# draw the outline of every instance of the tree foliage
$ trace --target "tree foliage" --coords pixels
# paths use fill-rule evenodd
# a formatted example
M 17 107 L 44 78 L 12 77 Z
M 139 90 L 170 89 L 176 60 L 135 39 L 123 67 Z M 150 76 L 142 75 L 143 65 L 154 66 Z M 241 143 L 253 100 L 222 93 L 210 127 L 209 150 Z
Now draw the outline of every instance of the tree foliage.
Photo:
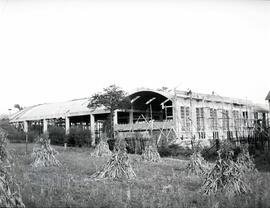
M 90 101 L 87 107 L 94 110 L 99 107 L 103 107 L 107 110 L 110 111 L 109 127 L 111 136 L 113 137 L 113 124 L 112 120 L 114 115 L 114 111 L 118 109 L 129 109 L 131 105 L 130 102 L 129 98 L 127 97 L 127 93 L 119 87 L 115 85 L 111 85 L 108 87 L 103 89 L 103 92 L 95 93 L 90 99 Z
M 108 87 L 103 89 L 103 92 L 96 93 L 92 96 L 88 105 L 89 108 L 95 109 L 98 107 L 106 107 L 104 108 L 110 111 L 113 111 L 117 109 L 126 109 L 130 107 L 130 101 L 127 96 L 127 93 L 124 91 L 119 87 L 115 85 L 111 85 Z
M 23 106 L 22 108 L 19 104 L 15 104 L 14 107 L 15 108 L 17 108 L 19 110 L 23 110 Z

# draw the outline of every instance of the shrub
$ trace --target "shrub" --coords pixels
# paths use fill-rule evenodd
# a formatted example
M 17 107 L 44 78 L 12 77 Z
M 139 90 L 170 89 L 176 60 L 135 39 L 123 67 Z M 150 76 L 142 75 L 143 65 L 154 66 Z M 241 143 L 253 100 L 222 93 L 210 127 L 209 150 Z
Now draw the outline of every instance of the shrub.
M 161 145 L 158 149 L 158 151 L 161 157 L 176 157 L 181 156 L 188 157 L 192 154 L 192 150 L 188 148 L 182 147 L 176 144 L 172 144 L 174 145 L 165 146 L 167 145 Z
M 51 144 L 58 145 L 63 145 L 66 141 L 65 129 L 63 127 L 53 126 L 48 129 L 49 135 L 50 141 L 51 139 Z
M 150 139 L 146 138 L 141 137 L 143 136 L 135 135 L 135 137 L 127 138 L 125 139 L 127 144 L 127 152 L 132 154 L 136 153 L 137 154 L 142 154 L 143 150 L 144 150 L 147 143 L 149 143 Z
M 1 120 L 0 123 L 0 127 L 5 130 L 8 134 L 7 138 L 9 141 L 14 143 L 15 142 L 25 142 L 26 135 L 25 134 L 22 130 L 19 130 L 15 128 L 15 127 L 11 125 L 7 119 L 3 120 Z
M 88 130 L 87 130 L 80 128 L 78 128 L 74 127 L 70 129 L 70 133 L 67 136 L 67 141 L 68 145 L 75 146 L 80 146 L 78 147 L 85 146 L 90 146 L 91 144 L 91 132 Z

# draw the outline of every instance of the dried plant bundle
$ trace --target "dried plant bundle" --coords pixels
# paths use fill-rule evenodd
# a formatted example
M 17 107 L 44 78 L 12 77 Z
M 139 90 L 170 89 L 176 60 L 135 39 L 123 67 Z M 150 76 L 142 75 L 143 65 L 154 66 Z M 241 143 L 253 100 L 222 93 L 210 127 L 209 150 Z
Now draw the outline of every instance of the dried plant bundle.
M 112 154 L 112 152 L 110 151 L 108 143 L 105 141 L 101 140 L 97 146 L 96 146 L 94 150 L 91 154 L 91 156 L 101 157 L 104 156 L 111 156 Z
M 119 151 L 114 153 L 107 163 L 102 167 L 103 168 L 89 177 L 92 179 L 98 180 L 105 179 L 114 179 L 118 180 L 129 179 L 127 180 L 132 179 L 136 177 L 136 175 L 131 165 L 127 154 L 126 151 L 120 150 Z
M 11 167 L 10 163 L 8 159 L 8 153 L 6 149 L 7 142 L 6 141 L 7 135 L 1 128 L 0 131 L 0 207 L 13 207 L 24 208 L 25 206 L 22 200 L 19 187 L 17 183 L 13 180 L 13 178 L 10 173 L 10 169 Z
M 214 194 L 218 192 L 219 191 L 225 191 L 225 195 L 230 196 L 236 195 L 239 194 L 243 194 L 251 191 L 251 189 L 245 178 L 244 172 L 242 168 L 244 168 L 237 162 L 233 161 L 231 156 L 222 157 L 221 152 L 222 151 L 218 151 L 218 158 L 215 165 L 211 171 L 206 175 L 206 179 L 205 179 L 201 188 L 202 193 L 206 195 Z
M 202 157 L 200 152 L 194 152 L 190 157 L 190 159 L 185 169 L 188 175 L 192 175 L 203 176 L 209 171 L 209 167 L 210 167 L 208 162 Z
M 33 167 L 40 167 L 57 166 L 61 166 L 61 163 L 54 157 L 59 153 L 54 149 L 53 149 L 49 143 L 49 140 L 47 135 L 43 135 L 37 139 L 37 141 L 33 149 L 32 155 L 31 155 L 34 159 L 33 163 L 30 165 Z
M 161 159 L 159 154 L 156 147 L 155 149 L 154 147 L 150 145 L 149 147 L 148 145 L 142 153 L 141 158 L 142 161 L 155 162 L 159 162 Z

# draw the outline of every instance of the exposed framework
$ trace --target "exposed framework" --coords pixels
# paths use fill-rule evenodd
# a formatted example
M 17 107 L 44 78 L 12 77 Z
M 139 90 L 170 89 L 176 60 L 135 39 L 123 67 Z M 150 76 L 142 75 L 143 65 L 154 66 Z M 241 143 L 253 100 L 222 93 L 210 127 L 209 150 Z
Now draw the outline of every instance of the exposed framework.
M 194 97 L 192 91 L 187 91 L 185 97 L 179 98 L 176 92 L 174 94 L 170 99 L 167 99 L 160 103 L 164 112 L 167 109 L 165 104 L 168 100 L 172 100 L 172 105 L 170 106 L 173 110 L 173 114 L 171 118 L 174 124 L 169 127 L 166 125 L 167 117 L 166 118 L 161 125 L 156 122 L 152 119 L 151 115 L 149 120 L 141 115 L 136 121 L 136 122 L 129 125 L 129 133 L 138 131 L 137 124 L 142 117 L 145 124 L 144 132 L 149 132 L 150 136 L 154 130 L 158 130 L 160 132 L 157 140 L 159 142 L 163 135 L 168 140 L 172 133 L 175 139 L 181 138 L 183 140 L 195 138 L 202 139 L 218 139 L 227 139 L 249 137 L 253 136 L 259 129 L 264 135 L 267 135 L 265 128 L 258 124 L 256 118 L 252 118 L 254 113 L 261 113 L 267 116 L 268 112 L 262 112 L 254 110 L 254 104 L 249 104 L 246 102 L 237 100 L 235 101 L 215 95 L 216 99 L 209 99 L 210 95 L 198 97 L 197 93 Z M 150 98 L 146 103 L 147 104 L 152 103 L 150 102 L 156 98 Z M 134 102 L 141 98 L 141 96 L 136 96 Z M 268 126 L 268 122 L 266 118 L 264 121 L 266 127 Z M 196 102 L 200 103 L 199 106 Z

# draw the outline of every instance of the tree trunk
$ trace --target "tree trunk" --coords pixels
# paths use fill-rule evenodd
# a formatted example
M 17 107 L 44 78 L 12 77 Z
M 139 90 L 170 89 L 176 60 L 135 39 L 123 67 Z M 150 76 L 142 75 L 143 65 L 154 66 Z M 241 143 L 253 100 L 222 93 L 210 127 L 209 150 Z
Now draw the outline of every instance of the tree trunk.
M 114 138 L 114 110 L 111 110 L 110 115 L 110 134 L 112 135 L 110 135 L 113 140 Z

